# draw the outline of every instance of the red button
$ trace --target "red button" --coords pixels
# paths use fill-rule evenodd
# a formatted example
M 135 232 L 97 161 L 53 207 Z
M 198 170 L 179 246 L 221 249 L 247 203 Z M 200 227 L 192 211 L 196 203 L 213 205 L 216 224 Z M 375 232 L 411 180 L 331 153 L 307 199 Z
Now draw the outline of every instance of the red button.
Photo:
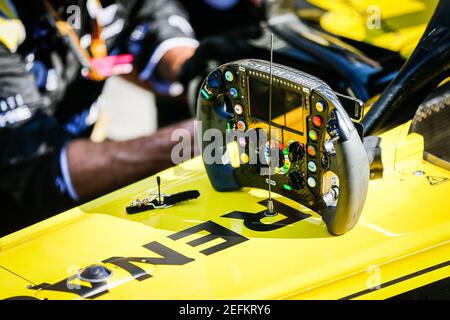
M 307 150 L 309 155 L 313 157 L 315 157 L 317 155 L 317 151 L 316 147 L 312 146 L 308 146 Z
M 238 129 L 241 131 L 245 131 L 247 128 L 247 126 L 245 122 L 243 121 L 239 121 L 237 125 Z
M 317 116 L 314 116 L 312 120 L 312 121 L 314 125 L 314 126 L 318 128 L 322 126 L 322 121 L 321 117 Z

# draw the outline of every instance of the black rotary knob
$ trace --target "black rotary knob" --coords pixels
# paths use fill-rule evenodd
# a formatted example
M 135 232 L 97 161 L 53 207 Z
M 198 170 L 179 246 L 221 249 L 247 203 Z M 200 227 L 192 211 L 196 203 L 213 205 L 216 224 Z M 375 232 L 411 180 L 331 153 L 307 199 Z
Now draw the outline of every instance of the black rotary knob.
M 299 172 L 295 171 L 294 171 L 289 174 L 289 175 L 292 184 L 295 189 L 298 190 L 304 187 L 305 183 L 304 175 Z
M 209 88 L 213 89 L 217 89 L 217 90 L 221 88 L 223 83 L 222 80 L 222 76 L 220 71 L 218 70 L 217 70 L 212 73 L 211 73 L 207 79 L 207 84 Z
M 298 142 L 294 142 L 290 144 L 289 149 L 289 158 L 291 162 L 293 162 L 302 161 L 304 157 L 305 153 L 305 150 L 304 145 Z
M 271 158 L 274 162 L 275 167 L 280 168 L 284 166 L 285 162 L 284 154 L 283 153 L 279 148 L 274 147 L 272 148 L 271 149 Z

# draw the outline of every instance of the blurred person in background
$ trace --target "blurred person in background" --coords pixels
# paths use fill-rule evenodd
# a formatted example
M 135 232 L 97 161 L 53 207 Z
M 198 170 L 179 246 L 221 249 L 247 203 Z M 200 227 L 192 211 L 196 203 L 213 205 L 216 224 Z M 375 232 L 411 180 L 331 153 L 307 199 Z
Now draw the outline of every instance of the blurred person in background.
M 162 129 L 150 136 L 122 142 L 109 141 L 94 143 L 89 139 L 98 114 L 97 102 L 107 77 L 132 73 L 137 81 L 148 84 L 159 95 L 178 96 L 184 90 L 177 80 L 181 68 L 194 54 L 198 44 L 194 29 L 201 35 L 213 34 L 227 27 L 235 27 L 234 14 L 243 18 L 241 9 L 248 4 L 239 4 L 235 1 L 186 1 L 182 4 L 176 1 L 160 0 L 92 0 L 76 1 L 54 0 L 0 0 L 0 198 L 1 202 L 0 231 L 3 235 L 46 218 L 54 214 L 153 174 L 173 165 L 170 152 L 177 142 L 171 141 L 171 134 L 177 128 L 187 129 L 193 138 L 193 120 L 188 120 Z M 227 19 L 219 20 L 225 9 L 230 14 Z M 203 17 L 210 17 L 205 26 Z
M 233 57 L 238 48 L 230 48 L 230 38 L 236 39 L 253 38 L 260 36 L 260 22 L 263 16 L 263 0 L 174 0 L 183 11 L 168 11 L 165 15 L 167 24 L 178 28 L 178 33 L 158 32 L 156 25 L 150 25 L 146 23 L 137 26 L 135 35 L 131 37 L 131 48 L 137 52 L 145 51 L 154 53 L 138 75 L 134 73 L 125 78 L 156 93 L 156 99 L 158 110 L 158 126 L 169 125 L 192 116 L 189 110 L 184 88 L 193 77 L 200 75 L 207 67 L 203 64 L 209 59 L 214 59 L 218 49 L 226 56 L 230 50 Z M 194 55 L 199 46 L 203 46 L 202 50 Z M 237 58 L 244 58 L 239 53 L 237 52 Z M 214 45 L 213 50 L 209 49 Z
M 193 133 L 193 121 L 176 122 L 191 117 L 184 98 L 185 84 L 202 70 L 197 67 L 219 52 L 240 51 L 230 44 L 230 39 L 257 36 L 264 9 L 264 0 L 0 0 L 0 201 L 0 231 L 15 229 L 42 219 L 83 202 L 121 187 L 171 166 L 171 149 L 177 142 L 171 141 L 171 134 L 177 128 L 184 128 Z M 150 136 L 123 142 L 94 143 L 89 138 L 98 114 L 97 102 L 107 77 L 120 75 L 153 91 L 161 98 L 169 99 L 160 106 L 158 114 L 161 126 L 175 123 Z M 217 45 L 208 56 L 208 40 L 222 35 L 228 36 L 213 43 Z M 324 11 L 314 7 L 309 17 L 317 20 Z M 302 0 L 279 2 L 300 3 L 310 9 Z

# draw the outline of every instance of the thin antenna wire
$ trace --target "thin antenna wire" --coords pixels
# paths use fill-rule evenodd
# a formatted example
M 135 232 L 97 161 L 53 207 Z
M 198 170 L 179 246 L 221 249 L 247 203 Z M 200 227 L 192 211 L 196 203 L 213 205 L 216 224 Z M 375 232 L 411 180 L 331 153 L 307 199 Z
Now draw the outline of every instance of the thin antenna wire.
M 158 202 L 160 206 L 161 204 L 161 188 L 160 190 L 161 183 L 161 179 L 158 175 L 157 177 L 157 181 L 158 193 Z
M 268 209 L 265 215 L 272 216 L 277 214 L 274 211 L 274 206 L 272 198 L 272 131 L 272 95 L 273 87 L 272 89 L 273 83 L 273 56 L 274 46 L 273 41 L 274 37 L 272 32 L 271 34 L 270 57 L 270 69 L 269 92 L 269 130 L 268 134 L 269 152 L 269 178 L 268 185 L 269 197 L 267 205 Z

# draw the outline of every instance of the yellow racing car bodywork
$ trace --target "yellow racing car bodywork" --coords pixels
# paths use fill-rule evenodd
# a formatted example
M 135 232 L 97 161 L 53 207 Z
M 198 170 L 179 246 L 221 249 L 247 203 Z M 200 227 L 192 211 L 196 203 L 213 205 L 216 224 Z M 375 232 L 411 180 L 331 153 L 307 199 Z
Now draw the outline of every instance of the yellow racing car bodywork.
M 438 0 L 401 0 L 393 2 L 389 0 L 379 0 L 375 1 L 361 0 L 337 0 L 333 1 L 325 0 L 307 0 L 312 4 L 327 11 L 320 18 L 320 25 L 326 30 L 333 34 L 359 41 L 367 42 L 376 46 L 399 52 L 406 58 L 410 56 L 416 47 L 437 5 Z
M 288 199 L 276 195 L 277 217 L 265 219 L 262 213 L 268 194 L 265 190 L 245 189 L 238 192 L 220 193 L 211 188 L 200 157 L 161 173 L 163 193 L 171 194 L 196 188 L 201 194 L 200 198 L 168 208 L 128 215 L 125 209 L 131 202 L 156 191 L 156 178 L 152 177 L 16 233 L 0 239 L 0 299 L 36 298 L 41 299 L 380 299 L 392 297 L 450 277 L 450 171 L 423 160 L 424 139 L 416 133 L 409 134 L 409 123 L 382 135 L 384 178 L 370 182 L 369 193 L 361 219 L 355 229 L 340 237 L 331 236 L 318 215 Z M 79 270 L 94 264 L 102 264 L 113 271 L 107 282 L 94 284 L 79 280 L 76 275 Z

